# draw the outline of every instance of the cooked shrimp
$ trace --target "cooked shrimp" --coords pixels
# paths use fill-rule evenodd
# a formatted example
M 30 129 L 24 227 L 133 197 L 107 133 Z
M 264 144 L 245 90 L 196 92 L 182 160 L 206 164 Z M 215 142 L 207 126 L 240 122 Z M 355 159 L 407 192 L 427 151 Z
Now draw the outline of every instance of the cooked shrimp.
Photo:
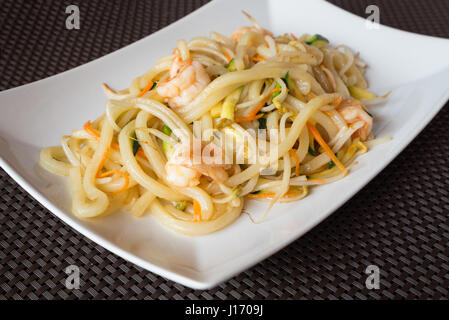
M 170 107 L 181 107 L 190 103 L 211 81 L 203 66 L 198 62 L 190 59 L 183 61 L 180 56 L 179 51 L 177 51 L 176 56 L 170 69 L 169 80 L 159 83 L 157 87 L 157 93 L 161 96 L 168 99 L 167 100 Z
M 167 180 L 174 185 L 181 187 L 190 187 L 198 185 L 200 182 L 201 173 L 195 169 L 187 167 L 183 165 L 167 162 L 165 169 L 167 176 Z
M 371 116 L 363 109 L 361 105 L 351 101 L 344 103 L 337 109 L 346 122 L 350 124 L 360 121 L 364 122 L 364 126 L 359 129 L 356 132 L 360 137 L 362 141 L 366 140 L 368 136 L 371 131 L 373 120 Z
M 223 165 L 209 164 L 202 163 L 198 164 L 194 164 L 192 158 L 192 154 L 190 146 L 185 144 L 178 144 L 175 148 L 173 155 L 167 163 L 165 168 L 168 181 L 179 187 L 191 187 L 199 184 L 201 176 L 204 175 L 219 183 L 222 183 L 228 179 L 228 174 Z

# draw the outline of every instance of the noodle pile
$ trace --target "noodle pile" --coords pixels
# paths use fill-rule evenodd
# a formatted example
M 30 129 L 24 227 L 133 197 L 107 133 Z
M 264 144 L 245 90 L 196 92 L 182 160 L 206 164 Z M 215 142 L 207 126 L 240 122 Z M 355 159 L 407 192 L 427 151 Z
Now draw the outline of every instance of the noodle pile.
M 104 85 L 108 100 L 105 113 L 92 122 L 87 121 L 83 128 L 62 137 L 60 146 L 46 148 L 41 151 L 40 164 L 52 173 L 69 177 L 73 201 L 72 212 L 80 218 L 93 218 L 107 215 L 119 210 L 128 210 L 137 217 L 150 213 L 163 225 L 180 233 L 198 235 L 214 232 L 228 226 L 241 215 L 245 199 L 269 201 L 267 212 L 277 202 L 289 202 L 304 199 L 310 187 L 334 182 L 346 176 L 359 155 L 389 138 L 375 139 L 371 132 L 372 118 L 366 108 L 384 100 L 386 96 L 378 97 L 367 90 L 364 62 L 345 45 L 334 47 L 321 35 L 304 35 L 298 38 L 293 33 L 275 36 L 261 27 L 248 15 L 254 26 L 241 28 L 229 37 L 213 32 L 210 37 L 198 37 L 187 42 L 180 39 L 172 54 L 161 59 L 149 71 L 135 79 L 127 89 L 117 92 Z M 204 149 L 213 150 L 214 163 L 196 162 L 189 147 L 204 155 Z M 188 148 L 182 157 L 178 154 Z

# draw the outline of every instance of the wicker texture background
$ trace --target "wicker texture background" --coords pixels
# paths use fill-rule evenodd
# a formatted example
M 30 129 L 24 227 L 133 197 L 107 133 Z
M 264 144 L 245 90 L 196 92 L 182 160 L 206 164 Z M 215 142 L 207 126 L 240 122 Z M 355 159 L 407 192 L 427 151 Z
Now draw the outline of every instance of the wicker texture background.
M 136 298 L 163 299 L 291 298 L 332 299 L 449 298 L 449 105 L 446 105 L 434 120 L 404 152 L 365 188 L 329 218 L 306 235 L 275 255 L 229 281 L 207 291 L 192 290 L 146 271 L 110 253 L 70 228 L 41 206 L 11 179 L 4 171 L 0 169 L 0 298 L 27 299 L 93 298 L 98 299 Z M 71 1 L 43 0 L 0 0 L 0 91 L 56 74 L 92 60 L 133 42 L 184 16 L 208 1 L 147 1 L 75 0 Z M 332 0 L 336 4 L 363 17 L 367 4 L 377 4 L 381 11 L 381 23 L 415 32 L 449 38 L 449 0 L 416 1 L 408 0 L 385 1 Z M 78 3 L 81 13 L 81 29 L 76 31 L 65 30 L 65 6 Z M 79 290 L 65 289 L 65 268 L 71 264 L 81 266 L 81 286 Z M 372 263 L 381 268 L 381 285 L 379 290 L 368 290 L 365 286 L 365 268 Z

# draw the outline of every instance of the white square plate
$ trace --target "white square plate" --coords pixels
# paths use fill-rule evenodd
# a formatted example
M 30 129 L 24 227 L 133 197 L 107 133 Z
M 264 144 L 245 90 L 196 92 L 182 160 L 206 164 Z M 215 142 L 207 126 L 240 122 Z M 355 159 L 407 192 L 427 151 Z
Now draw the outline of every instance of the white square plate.
M 449 41 L 400 31 L 383 26 L 373 30 L 367 28 L 363 19 L 348 13 L 324 1 L 305 0 L 216 0 L 162 30 L 118 51 L 67 72 L 30 84 L 0 93 L 0 165 L 30 194 L 62 220 L 89 238 L 118 255 L 144 268 L 192 288 L 203 289 L 212 287 L 264 259 L 304 234 L 328 216 L 364 186 L 400 153 L 437 113 L 449 97 Z M 245 214 L 226 229 L 207 236 L 191 237 L 177 234 L 162 227 L 149 214 L 139 219 L 129 214 L 121 213 L 91 221 L 80 221 L 70 213 L 71 202 L 66 180 L 45 172 L 38 164 L 39 151 L 42 147 L 59 144 L 60 137 L 83 125 L 86 119 L 94 119 L 104 111 L 106 99 L 100 86 L 104 81 L 116 88 L 127 87 L 133 78 L 152 66 L 158 58 L 170 52 L 178 39 L 187 39 L 200 35 L 206 35 L 212 30 L 227 34 L 249 23 L 241 13 L 242 8 L 250 13 L 266 28 L 279 35 L 286 32 L 303 33 L 320 33 L 330 39 L 332 44 L 346 44 L 361 53 L 361 57 L 369 64 L 368 77 L 372 89 L 379 93 L 394 91 L 386 104 L 372 108 L 376 120 L 374 130 L 376 136 L 393 136 L 392 142 L 377 147 L 359 159 L 359 163 L 347 178 L 333 184 L 314 189 L 306 199 L 298 203 L 277 205 L 263 224 L 254 225 Z M 247 211 L 257 215 L 265 205 L 248 204 Z

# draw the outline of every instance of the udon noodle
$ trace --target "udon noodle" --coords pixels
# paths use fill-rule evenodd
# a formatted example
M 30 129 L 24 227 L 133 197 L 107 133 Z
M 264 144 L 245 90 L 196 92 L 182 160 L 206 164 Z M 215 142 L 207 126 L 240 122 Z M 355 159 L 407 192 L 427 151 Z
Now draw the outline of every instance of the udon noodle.
M 184 234 L 199 235 L 214 232 L 228 226 L 241 215 L 245 200 L 268 201 L 267 213 L 275 203 L 298 201 L 305 198 L 312 187 L 334 182 L 345 177 L 359 155 L 389 138 L 375 139 L 371 131 L 373 118 L 366 108 L 385 99 L 370 92 L 365 77 L 366 64 L 345 45 L 332 46 L 324 36 L 306 34 L 297 38 L 293 33 L 276 36 L 259 26 L 248 14 L 253 26 L 240 28 L 229 37 L 215 32 L 209 37 L 196 37 L 188 42 L 180 40 L 171 54 L 161 59 L 147 72 L 133 80 L 127 89 L 116 91 L 104 85 L 108 100 L 105 113 L 92 122 L 87 121 L 83 127 L 61 138 L 61 145 L 42 149 L 39 164 L 52 173 L 69 177 L 73 201 L 72 208 L 74 214 L 82 219 L 100 217 L 124 209 L 139 217 L 150 213 L 164 226 Z

